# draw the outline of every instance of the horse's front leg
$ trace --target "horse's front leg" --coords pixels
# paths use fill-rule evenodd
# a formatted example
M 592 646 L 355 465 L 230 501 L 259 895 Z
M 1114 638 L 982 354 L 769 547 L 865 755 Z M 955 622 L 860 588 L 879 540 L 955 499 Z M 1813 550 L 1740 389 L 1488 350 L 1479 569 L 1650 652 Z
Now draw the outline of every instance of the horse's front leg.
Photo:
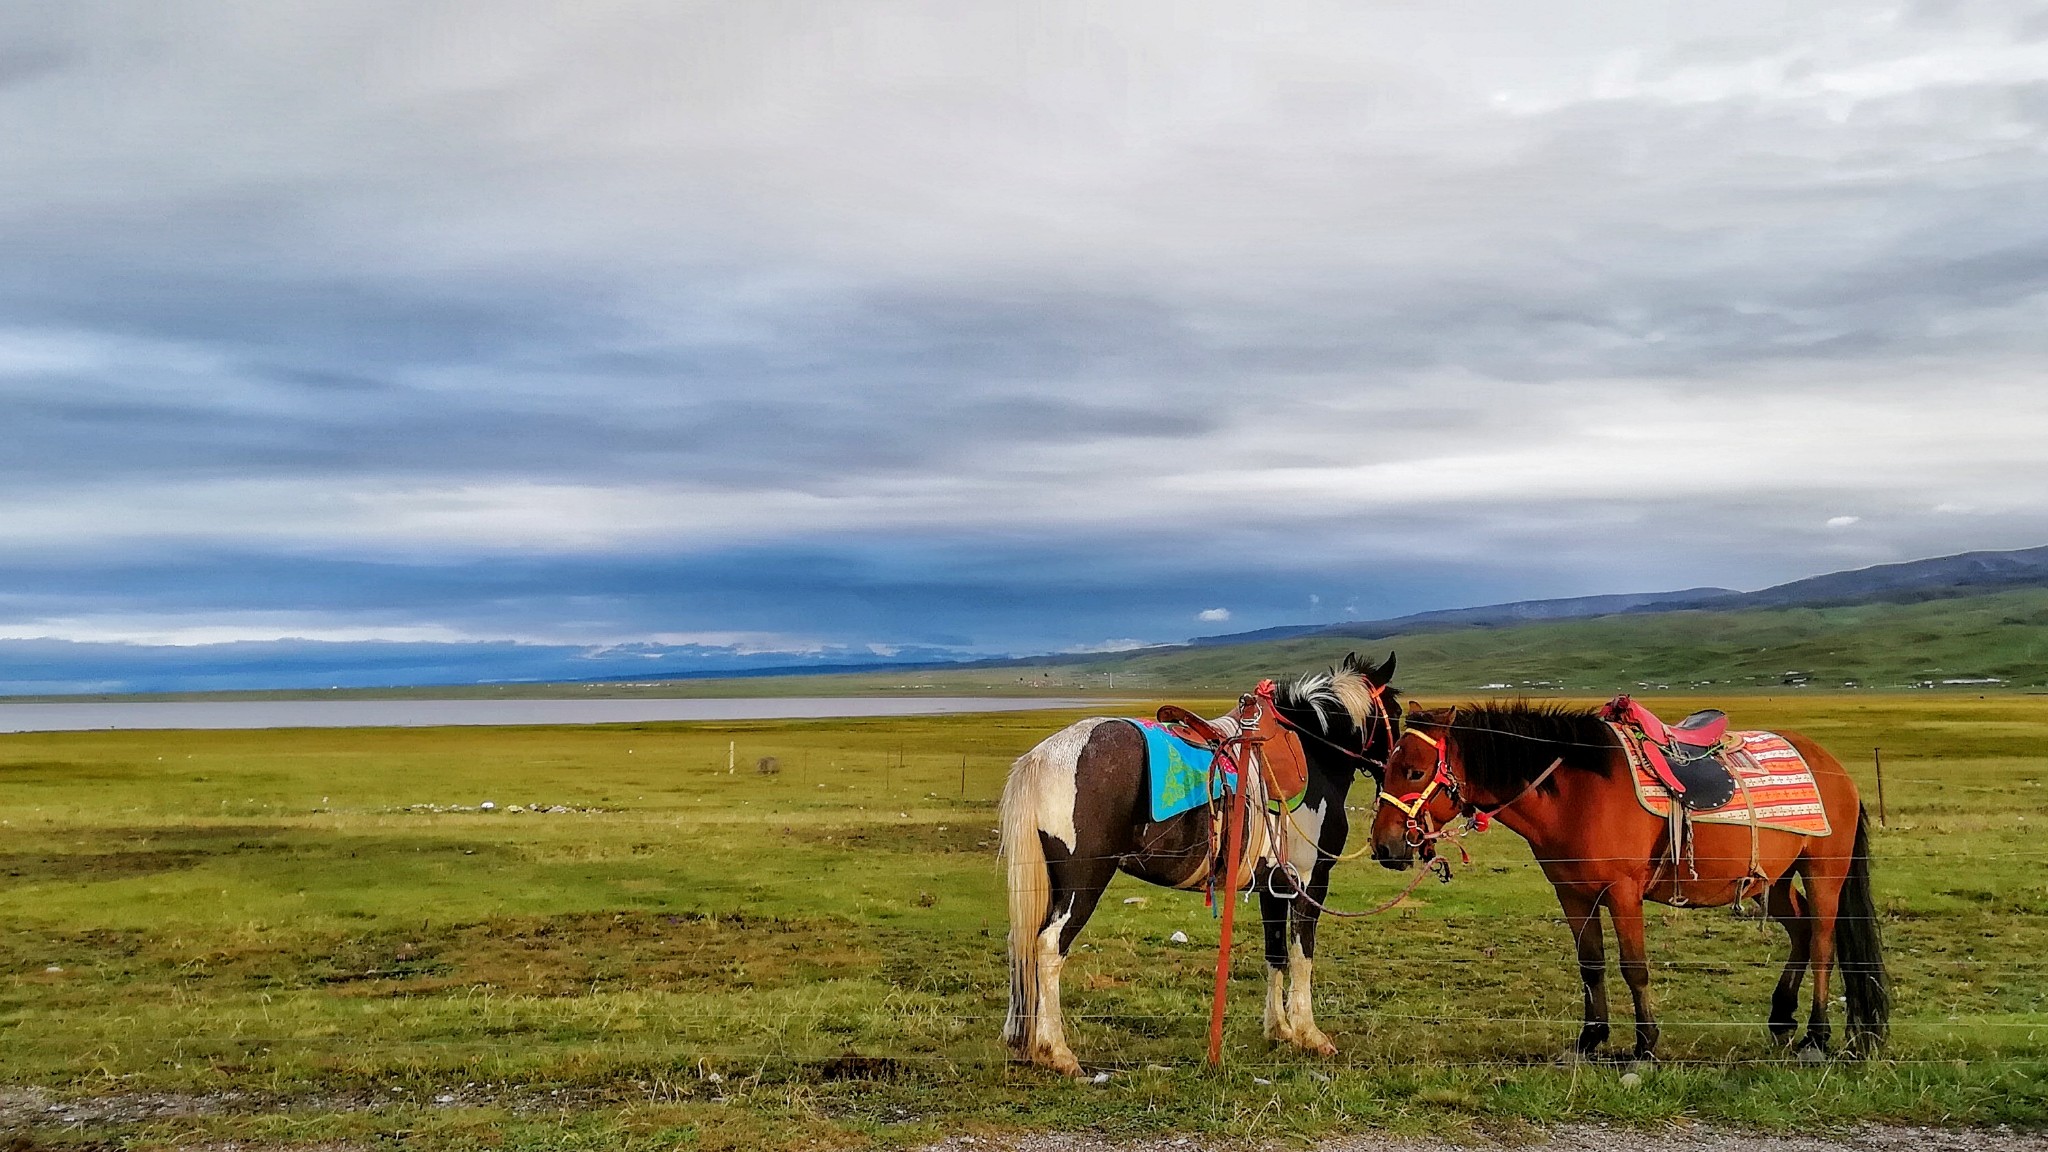
M 1582 1030 L 1569 1056 L 1586 1059 L 1595 1056 L 1610 1034 L 1608 1002 L 1604 983 L 1606 967 L 1600 911 L 1601 895 L 1560 886 L 1557 893 L 1567 924 L 1574 936 L 1583 995 Z
M 1287 1012 L 1293 1023 L 1296 1043 L 1301 1048 L 1325 1056 L 1336 1055 L 1336 1046 L 1316 1024 L 1313 1009 L 1313 969 L 1319 919 L 1319 910 L 1307 900 L 1293 900 L 1293 931 L 1288 958 L 1290 985 L 1288 993 Z M 1329 866 L 1327 862 L 1312 869 L 1308 892 L 1315 901 L 1322 902 L 1328 896 Z
M 1636 1024 L 1635 1059 L 1653 1061 L 1660 1032 L 1654 1018 L 1649 991 L 1649 969 L 1647 961 L 1642 899 L 1640 889 L 1630 886 L 1610 891 L 1607 901 L 1620 953 L 1620 964 L 1622 975 L 1630 990 Z
M 1286 993 L 1289 953 L 1289 921 L 1292 902 L 1272 895 L 1272 869 L 1262 864 L 1255 872 L 1264 932 L 1264 953 L 1267 969 L 1267 979 L 1263 1018 L 1263 1033 L 1268 1040 L 1293 1044 L 1298 1042 L 1294 1023 L 1288 1011 Z

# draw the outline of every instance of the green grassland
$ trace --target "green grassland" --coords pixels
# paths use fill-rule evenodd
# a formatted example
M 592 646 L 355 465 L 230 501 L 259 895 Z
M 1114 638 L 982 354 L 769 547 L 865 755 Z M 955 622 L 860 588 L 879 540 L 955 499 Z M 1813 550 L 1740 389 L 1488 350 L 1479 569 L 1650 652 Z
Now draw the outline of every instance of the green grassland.
M 55 1143 L 304 1145 L 394 1139 L 417 1148 L 791 1148 L 914 1144 L 949 1132 L 1081 1127 L 1130 1136 L 1179 1130 L 1262 1140 L 1377 1128 L 1512 1132 L 1575 1119 L 1648 1126 L 1693 1119 L 1803 1129 L 1865 1121 L 2048 1123 L 2048 849 L 2033 831 L 2048 820 L 2048 697 L 1797 693 L 1741 699 L 1741 723 L 1801 728 L 1836 749 L 1870 788 L 1870 747 L 1883 745 L 1889 827 L 1875 834 L 1876 877 L 1898 999 L 1895 1039 L 1882 1060 L 1786 1065 L 1767 1044 L 1761 1018 L 1784 949 L 1780 933 L 1721 911 L 1653 912 L 1650 931 L 1667 1060 L 1636 1089 L 1614 1067 L 1552 1065 L 1576 1029 L 1578 987 L 1550 892 L 1511 833 L 1488 832 L 1458 879 L 1375 921 L 1325 921 L 1318 1015 L 1343 1052 L 1331 1061 L 1270 1049 L 1259 1039 L 1256 931 L 1240 934 L 1225 1073 L 1200 1066 L 1216 927 L 1200 898 L 1119 880 L 1066 972 L 1070 1035 L 1083 1061 L 1114 1075 L 1093 1087 L 1008 1065 L 996 1038 L 1004 1005 L 1001 880 L 994 857 L 993 804 L 1009 759 L 1071 717 L 1057 714 L 572 728 L 47 734 L 0 736 L 0 1101 L 39 1091 L 33 1139 Z M 1359 908 L 1395 892 L 1402 878 L 1357 862 L 1339 869 L 1333 902 Z

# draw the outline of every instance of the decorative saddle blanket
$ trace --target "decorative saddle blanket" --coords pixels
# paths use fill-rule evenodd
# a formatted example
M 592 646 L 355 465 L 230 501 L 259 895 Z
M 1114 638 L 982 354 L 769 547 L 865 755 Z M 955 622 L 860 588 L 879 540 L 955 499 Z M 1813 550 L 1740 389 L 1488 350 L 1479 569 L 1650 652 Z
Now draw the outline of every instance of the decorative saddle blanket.
M 1728 749 L 1720 755 L 1737 780 L 1734 796 L 1723 805 L 1687 814 L 1693 821 L 1758 827 L 1810 836 L 1831 835 L 1831 826 L 1812 771 L 1795 748 L 1781 736 L 1764 730 L 1728 733 Z M 1670 816 L 1673 796 L 1654 770 L 1639 731 L 1630 726 L 1609 722 L 1628 754 L 1638 800 L 1646 811 L 1663 819 Z
M 1182 739 L 1154 720 L 1133 719 L 1128 722 L 1138 727 L 1146 739 L 1151 817 L 1152 821 L 1160 821 L 1201 806 L 1237 788 L 1237 768 L 1226 755 L 1221 771 L 1211 774 L 1211 766 L 1219 754 Z

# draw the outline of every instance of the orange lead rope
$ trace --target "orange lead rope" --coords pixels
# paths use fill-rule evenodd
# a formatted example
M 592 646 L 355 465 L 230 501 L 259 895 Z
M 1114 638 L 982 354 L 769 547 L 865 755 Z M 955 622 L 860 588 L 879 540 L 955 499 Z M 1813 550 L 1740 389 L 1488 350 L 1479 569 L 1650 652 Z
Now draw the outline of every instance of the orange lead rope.
M 1208 1062 L 1212 1067 L 1220 1067 L 1225 1009 L 1245 826 L 1245 795 L 1257 773 L 1263 771 L 1257 746 L 1246 738 L 1254 726 L 1241 720 L 1239 730 L 1238 787 L 1232 796 L 1226 839 L 1226 879 L 1209 1035 Z M 1251 696 L 1272 707 L 1273 682 L 1268 680 L 1260 683 Z
M 1211 1066 L 1220 1066 L 1221 1049 L 1235 910 L 1237 899 L 1244 827 L 1245 796 L 1247 781 L 1245 773 L 1250 764 L 1240 764 L 1239 786 L 1233 796 L 1230 821 L 1227 833 L 1226 887 L 1220 927 L 1220 936 L 1209 1037 L 1208 1061 Z M 1257 755 L 1254 751 L 1246 756 L 1249 762 Z

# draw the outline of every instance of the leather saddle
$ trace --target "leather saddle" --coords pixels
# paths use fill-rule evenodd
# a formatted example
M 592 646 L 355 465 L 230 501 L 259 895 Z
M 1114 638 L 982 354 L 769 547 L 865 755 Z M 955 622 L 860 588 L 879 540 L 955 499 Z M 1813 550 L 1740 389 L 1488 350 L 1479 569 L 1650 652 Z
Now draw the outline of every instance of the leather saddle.
M 1188 709 L 1177 705 L 1165 704 L 1157 709 L 1156 718 L 1159 723 L 1168 727 L 1174 734 L 1195 744 L 1214 748 L 1219 747 L 1227 737 L 1225 733 L 1209 721 Z
M 1267 795 L 1272 802 L 1287 803 L 1306 792 L 1308 760 L 1299 738 L 1281 724 L 1271 699 L 1249 694 L 1227 717 L 1231 727 L 1223 728 L 1180 706 L 1169 704 L 1158 707 L 1156 719 L 1186 741 L 1229 754 L 1228 743 L 1256 748 Z
M 1643 749 L 1653 771 L 1686 811 L 1701 811 L 1722 807 L 1734 797 L 1737 785 L 1734 773 L 1719 753 L 1729 725 L 1727 715 L 1719 709 L 1700 710 L 1669 726 L 1625 693 L 1601 708 L 1601 718 L 1634 726 L 1642 736 Z

